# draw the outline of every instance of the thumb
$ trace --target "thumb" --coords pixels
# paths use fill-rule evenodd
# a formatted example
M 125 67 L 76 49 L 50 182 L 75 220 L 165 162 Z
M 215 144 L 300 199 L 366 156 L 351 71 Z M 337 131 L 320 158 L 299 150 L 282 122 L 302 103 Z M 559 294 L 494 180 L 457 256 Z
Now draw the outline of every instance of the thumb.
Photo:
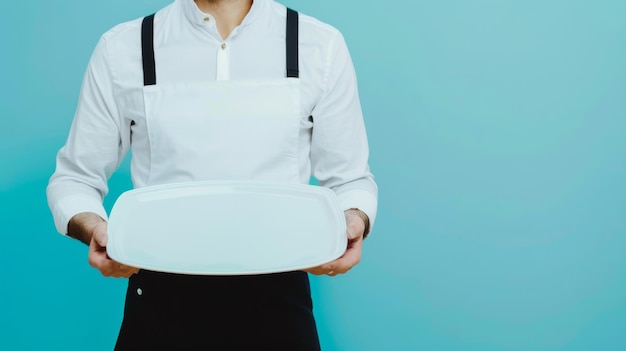
M 348 239 L 351 240 L 355 240 L 362 236 L 363 234 L 363 225 L 361 219 L 357 216 L 350 216 L 347 225 L 347 231 Z
M 95 240 L 98 245 L 102 247 L 106 247 L 108 240 L 108 238 L 106 230 L 106 225 L 99 225 L 94 228 L 94 230 L 93 235 Z

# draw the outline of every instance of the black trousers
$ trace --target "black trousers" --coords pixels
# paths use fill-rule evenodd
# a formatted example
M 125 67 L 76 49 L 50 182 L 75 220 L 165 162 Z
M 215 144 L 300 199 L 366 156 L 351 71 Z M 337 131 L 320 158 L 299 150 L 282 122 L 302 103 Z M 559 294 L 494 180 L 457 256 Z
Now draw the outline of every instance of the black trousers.
M 320 347 L 312 309 L 308 276 L 305 272 L 293 272 L 263 275 L 241 276 L 194 276 L 141 271 L 129 279 L 123 320 L 115 351 L 158 350 L 220 350 L 319 351 Z

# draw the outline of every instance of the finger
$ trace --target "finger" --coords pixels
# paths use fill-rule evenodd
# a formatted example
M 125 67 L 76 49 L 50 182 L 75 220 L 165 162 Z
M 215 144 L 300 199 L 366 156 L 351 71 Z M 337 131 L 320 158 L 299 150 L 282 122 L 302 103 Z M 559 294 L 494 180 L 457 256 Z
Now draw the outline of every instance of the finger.
M 133 276 L 133 275 L 137 273 L 136 271 L 132 271 L 121 275 L 121 277 L 125 278 L 129 278 Z
M 119 264 L 118 271 L 121 277 L 123 277 L 127 278 L 133 275 L 134 274 L 138 273 L 139 269 L 134 267 L 121 264 Z
M 349 240 L 347 249 L 341 257 L 335 260 L 319 266 L 306 269 L 303 271 L 316 275 L 329 275 L 333 276 L 345 273 L 360 262 L 361 258 L 363 240 L 362 239 L 362 232 L 356 235 L 356 239 Z M 357 215 L 358 220 L 352 227 L 353 232 L 359 230 L 358 221 L 363 222 Z
M 94 227 L 92 234 L 92 239 L 89 250 L 89 264 L 100 271 L 103 276 L 108 277 L 129 277 L 138 272 L 138 269 L 133 267 L 127 266 L 112 260 L 108 256 L 106 250 L 106 246 L 108 239 L 106 228 L 106 222 L 104 222 Z
M 331 271 L 333 271 L 338 274 L 342 274 L 347 272 L 353 267 L 360 263 L 361 258 L 362 248 L 361 242 L 355 242 L 351 247 L 347 249 L 343 256 L 329 264 L 327 268 Z
M 320 276 L 321 275 L 335 275 L 335 273 L 331 267 L 335 265 L 330 263 L 324 265 L 310 268 L 303 270 L 314 275 Z
M 105 258 L 105 259 L 97 261 L 96 265 L 94 268 L 98 269 L 103 276 L 108 277 L 113 277 L 117 275 L 119 275 L 119 270 L 115 268 L 117 264 L 114 262 Z
M 322 271 L 316 271 L 308 270 L 305 272 L 318 276 L 320 276 L 324 274 Z
M 311 274 L 319 276 L 325 274 L 330 270 L 322 268 L 322 266 L 316 266 L 318 267 L 314 267 L 306 269 L 304 271 Z
M 108 269 L 111 276 L 118 277 L 129 277 L 138 272 L 138 268 L 126 265 L 110 259 L 111 258 L 107 258 L 107 262 L 105 264 L 106 269 Z
M 316 275 L 329 275 L 334 276 L 339 274 L 343 274 L 347 272 L 359 263 L 361 257 L 360 252 L 355 252 L 360 250 L 353 249 L 349 249 L 342 257 L 321 266 L 319 268 L 307 270 L 310 273 Z
M 90 265 L 100 271 L 103 276 L 108 277 L 129 277 L 138 272 L 137 268 L 125 265 L 110 259 L 106 252 L 106 248 L 100 246 L 94 239 L 90 246 L 88 260 Z
M 319 265 L 319 270 L 324 274 L 328 274 L 328 272 L 337 271 L 342 271 L 345 265 L 345 261 L 344 258 L 348 253 L 348 249 L 341 257 L 320 266 Z
M 341 274 L 347 271 L 346 266 L 346 262 L 340 258 L 323 265 L 318 268 L 315 273 L 317 275 L 330 275 L 335 276 L 333 275 Z
M 139 271 L 138 270 L 138 269 L 134 267 L 129 266 L 119 263 L 115 262 L 117 266 L 115 271 L 113 272 L 113 276 L 116 277 L 121 278 L 119 277 L 128 278 Z
M 102 261 L 100 266 L 98 268 L 102 274 L 107 277 L 113 277 L 118 278 L 122 277 L 127 278 L 138 272 L 138 269 L 136 268 L 124 265 L 109 259 L 107 259 Z
M 107 256 L 106 251 L 103 247 L 101 247 L 96 243 L 95 238 L 93 238 L 89 248 L 88 261 L 91 266 L 95 268 L 99 269 L 103 268 L 107 266 L 107 261 L 110 261 Z

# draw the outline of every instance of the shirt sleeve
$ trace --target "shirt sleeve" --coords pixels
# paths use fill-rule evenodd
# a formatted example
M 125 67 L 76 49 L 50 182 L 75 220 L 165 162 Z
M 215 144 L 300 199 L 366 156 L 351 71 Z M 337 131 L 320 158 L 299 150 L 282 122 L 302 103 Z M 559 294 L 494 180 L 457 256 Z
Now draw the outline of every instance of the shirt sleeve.
M 355 71 L 345 41 L 341 34 L 337 33 L 331 43 L 327 66 L 323 96 L 313 109 L 313 126 L 311 150 L 312 175 L 319 181 L 319 185 L 331 188 L 336 194 L 343 209 L 357 208 L 368 215 L 371 229 L 375 221 L 377 209 L 378 190 L 368 164 L 369 150 L 366 132 L 360 104 Z
M 56 229 L 62 234 L 66 235 L 68 222 L 75 215 L 82 212 L 92 212 L 107 220 L 107 215 L 103 205 L 103 199 L 108 191 L 107 180 L 118 167 L 128 148 L 129 141 L 122 140 L 120 130 L 125 130 L 120 125 L 119 111 L 113 93 L 113 80 L 110 69 L 106 41 L 101 39 L 93 53 L 84 77 L 76 112 L 67 141 L 57 154 L 56 169 L 49 182 L 47 189 L 48 203 L 54 218 Z

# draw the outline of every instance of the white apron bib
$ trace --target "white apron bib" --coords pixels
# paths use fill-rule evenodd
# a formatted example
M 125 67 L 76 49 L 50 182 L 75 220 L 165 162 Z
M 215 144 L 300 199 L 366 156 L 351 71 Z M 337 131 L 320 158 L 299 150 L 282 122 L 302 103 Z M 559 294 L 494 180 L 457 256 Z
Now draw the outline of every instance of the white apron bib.
M 223 81 L 167 86 L 157 85 L 144 87 L 146 121 L 151 150 L 149 185 L 196 180 L 256 180 L 290 182 L 299 182 L 297 154 L 298 144 L 300 101 L 299 80 L 290 78 L 270 81 Z
M 153 30 L 153 16 L 146 17 L 142 31 L 142 47 L 144 63 L 144 86 L 143 90 L 146 126 L 150 145 L 150 174 L 146 185 L 202 180 L 252 180 L 300 183 L 298 167 L 298 139 L 300 124 L 300 85 L 297 66 L 297 13 L 295 20 L 295 32 L 288 12 L 287 31 L 287 77 L 282 79 L 247 81 L 215 81 L 173 85 L 157 84 L 154 63 Z

